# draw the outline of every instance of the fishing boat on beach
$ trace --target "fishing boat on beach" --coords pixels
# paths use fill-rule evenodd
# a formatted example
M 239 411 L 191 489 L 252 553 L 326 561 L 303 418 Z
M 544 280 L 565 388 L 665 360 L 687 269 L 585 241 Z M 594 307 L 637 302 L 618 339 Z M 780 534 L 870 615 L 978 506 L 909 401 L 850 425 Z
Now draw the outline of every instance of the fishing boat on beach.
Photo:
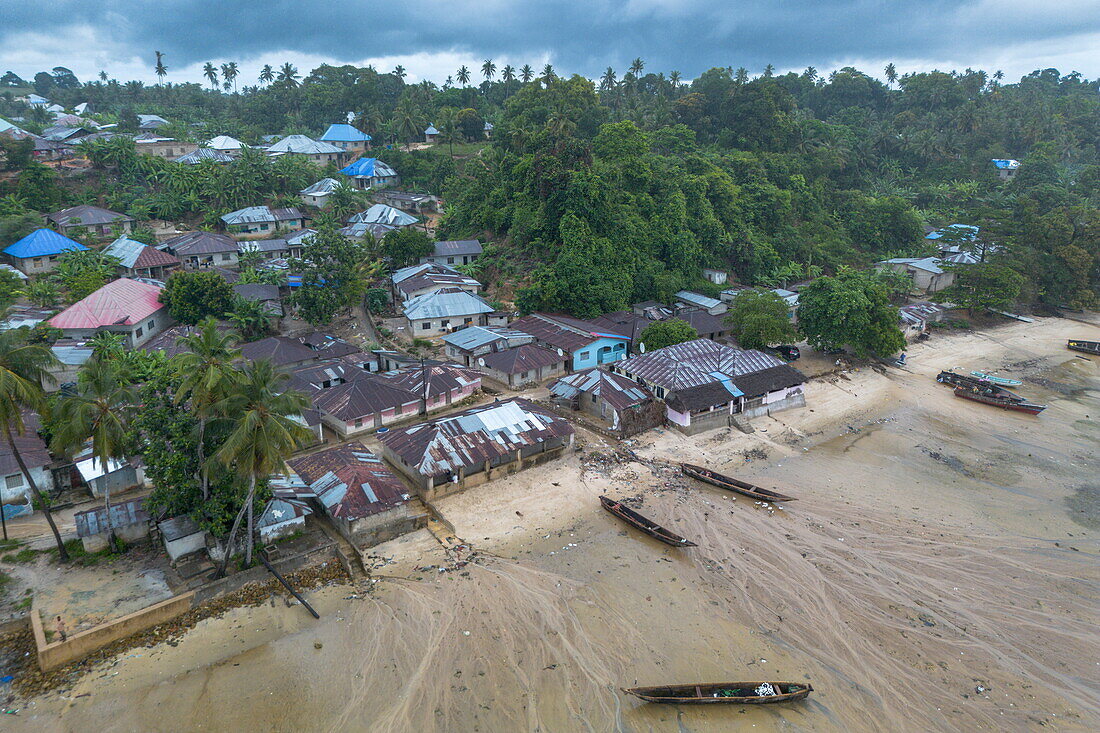
M 975 377 L 1001 386 L 1021 386 L 1023 381 L 1000 377 L 979 371 L 971 371 L 970 374 Z
M 696 544 L 664 528 L 619 502 L 605 496 L 599 496 L 603 508 L 623 521 L 657 540 L 673 546 L 684 547 L 696 546 Z
M 1025 402 L 1024 398 L 998 385 L 973 377 L 959 374 L 949 371 L 941 371 L 936 378 L 937 382 L 967 389 L 980 391 L 994 397 L 1019 402 Z
M 1100 355 L 1100 342 L 1096 341 L 1091 341 L 1076 339 L 1071 339 L 1067 341 L 1067 349 L 1095 355 Z
M 731 491 L 760 501 L 775 502 L 793 501 L 797 498 L 786 495 L 726 476 L 706 468 L 686 463 L 681 463 L 682 472 L 688 476 L 723 489 Z
M 984 394 L 983 392 L 962 387 L 956 387 L 953 394 L 957 397 L 1014 411 L 1023 412 L 1028 414 L 1037 415 L 1045 409 L 1047 405 L 1040 405 L 1006 399 Z
M 805 699 L 813 689 L 812 685 L 801 683 L 767 681 L 763 682 L 728 682 L 625 688 L 621 690 L 648 702 L 674 704 L 773 704 L 790 702 Z

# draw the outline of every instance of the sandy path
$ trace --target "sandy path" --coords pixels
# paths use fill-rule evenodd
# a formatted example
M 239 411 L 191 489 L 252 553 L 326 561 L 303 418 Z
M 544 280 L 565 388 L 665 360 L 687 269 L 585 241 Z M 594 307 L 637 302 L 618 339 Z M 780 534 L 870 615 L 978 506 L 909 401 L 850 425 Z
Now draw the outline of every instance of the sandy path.
M 50 697 L 4 722 L 29 730 L 307 729 L 413 731 L 727 731 L 733 728 L 824 730 L 1093 730 L 1100 727 L 1100 525 L 1095 509 L 1100 403 L 1100 368 L 1063 350 L 1064 337 L 1099 331 L 1064 321 L 1048 321 L 935 340 L 912 348 L 908 370 L 860 371 L 834 383 L 813 382 L 807 408 L 758 421 L 758 433 L 649 434 L 631 445 L 644 458 L 703 462 L 800 496 L 785 512 L 682 480 L 672 469 L 598 459 L 591 450 L 442 501 L 439 505 L 461 535 L 487 554 L 482 562 L 448 573 L 413 568 L 441 561 L 439 549 L 421 534 L 378 548 L 396 560 L 358 601 L 341 588 L 314 594 L 324 619 L 314 623 L 297 608 L 265 606 L 204 623 L 174 647 L 143 650 L 91 675 L 64 698 Z M 803 704 L 777 708 L 674 708 L 641 704 L 616 692 L 621 685 L 736 678 L 811 679 L 816 692 Z M 1001 369 L 1025 379 L 1023 392 L 1051 406 L 1037 419 L 964 402 L 930 379 L 942 367 Z M 596 507 L 600 493 L 642 498 L 641 511 L 700 544 L 680 551 L 639 536 Z M 769 459 L 744 462 L 746 449 L 766 449 Z

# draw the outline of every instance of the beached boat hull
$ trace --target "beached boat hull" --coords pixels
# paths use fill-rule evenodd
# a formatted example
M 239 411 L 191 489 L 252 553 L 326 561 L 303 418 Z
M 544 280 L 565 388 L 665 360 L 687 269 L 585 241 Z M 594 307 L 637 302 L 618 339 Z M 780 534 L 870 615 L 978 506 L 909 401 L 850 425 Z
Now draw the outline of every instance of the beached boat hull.
M 1011 391 L 1000 386 L 974 377 L 959 374 L 949 371 L 941 371 L 937 377 L 937 382 L 971 390 L 981 390 L 994 397 L 1019 402 L 1026 402 L 1024 398 Z
M 668 530 L 622 504 L 606 496 L 601 496 L 600 500 L 603 508 L 621 520 L 653 538 L 666 544 L 678 547 L 692 547 L 696 544 Z
M 969 374 L 979 379 L 1001 386 L 1018 386 L 1022 385 L 1022 381 L 995 376 L 979 371 L 973 371 Z
M 723 475 L 709 469 L 686 463 L 681 463 L 682 472 L 688 476 L 723 489 L 731 491 L 760 501 L 775 502 L 783 502 L 797 500 L 792 497 Z
M 956 387 L 954 391 L 954 395 L 961 398 L 1001 408 L 1007 410 L 1022 412 L 1028 414 L 1037 415 L 1045 409 L 1047 405 L 1039 405 L 1023 402 L 1016 402 L 989 396 L 964 388 Z
M 771 681 L 767 682 L 777 694 L 767 695 L 756 694 L 758 690 L 765 682 L 731 682 L 626 688 L 622 691 L 649 702 L 671 704 L 725 704 L 746 705 L 786 703 L 804 699 L 813 689 L 810 684 Z
M 1077 339 L 1072 339 L 1067 341 L 1067 348 L 1072 350 L 1095 355 L 1100 355 L 1100 342 L 1094 341 L 1089 341 Z

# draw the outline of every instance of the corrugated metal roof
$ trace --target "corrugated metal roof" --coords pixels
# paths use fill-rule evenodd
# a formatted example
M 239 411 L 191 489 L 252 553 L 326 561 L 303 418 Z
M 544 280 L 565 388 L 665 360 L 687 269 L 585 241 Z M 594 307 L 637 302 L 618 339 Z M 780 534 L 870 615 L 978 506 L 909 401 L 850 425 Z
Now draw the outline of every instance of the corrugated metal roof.
M 326 196 L 331 194 L 342 183 L 332 178 L 324 178 L 300 191 L 300 195 L 321 196 Z
M 209 140 L 206 144 L 207 148 L 217 151 L 238 150 L 249 147 L 240 141 L 230 136 L 220 135 Z
M 447 241 L 438 241 L 434 243 L 434 256 L 453 256 L 476 255 L 482 254 L 483 250 L 482 243 L 478 240 L 451 240 Z
M 1010 159 L 991 159 L 996 168 L 1007 170 L 1014 170 L 1018 168 L 1020 164 L 1018 160 Z
M 389 467 L 360 443 L 350 443 L 289 461 L 289 465 L 310 485 L 329 514 L 333 517 L 353 521 L 406 504 L 411 497 L 405 485 Z
M 405 303 L 403 311 L 406 318 L 410 320 L 418 320 L 434 318 L 461 317 L 493 312 L 493 308 L 480 297 L 461 290 L 453 289 L 443 289 L 412 298 Z
M 23 259 L 27 258 L 57 255 L 65 251 L 86 251 L 87 247 L 73 240 L 50 229 L 42 228 L 31 233 L 4 249 L 5 253 L 13 257 Z
M 312 513 L 305 501 L 291 498 L 272 498 L 268 503 L 264 511 L 256 523 L 257 528 L 275 527 Z
M 474 466 L 493 459 L 510 458 L 518 450 L 550 439 L 572 435 L 575 431 L 568 421 L 526 400 L 516 399 L 477 407 L 429 422 L 390 431 L 378 438 L 406 464 L 415 468 L 421 475 L 430 476 L 457 472 L 459 468 Z
M 389 380 L 375 375 L 364 373 L 354 380 L 320 392 L 314 396 L 313 401 L 315 407 L 341 421 L 348 422 L 380 413 L 386 410 L 395 410 L 406 405 L 419 402 L 420 395 L 393 383 Z
M 588 346 L 604 337 L 629 340 L 629 336 L 625 336 L 609 329 L 605 330 L 594 324 L 558 314 L 532 313 L 511 323 L 509 327 L 533 335 L 537 340 L 570 353 Z
M 472 351 L 482 346 L 498 342 L 511 345 L 520 345 L 531 342 L 534 337 L 524 332 L 509 328 L 495 327 L 470 326 L 446 335 L 441 340 L 455 347 L 467 351 Z
M 632 378 L 639 378 L 670 391 L 674 391 L 720 381 L 719 374 L 736 381 L 738 376 L 784 364 L 777 358 L 756 350 L 741 350 L 717 343 L 709 339 L 702 338 L 666 347 L 630 358 L 615 365 L 615 371 L 630 374 Z
M 978 226 L 972 225 L 956 224 L 952 224 L 931 232 L 924 238 L 931 240 L 935 240 L 949 234 L 970 240 L 976 238 L 980 230 Z
M 473 278 L 456 272 L 447 272 L 429 271 L 414 277 L 407 278 L 397 283 L 396 286 L 403 298 L 407 298 L 421 291 L 428 290 L 441 290 L 451 288 L 466 289 L 471 288 L 478 292 L 482 286 L 480 282 Z
M 681 290 L 675 294 L 676 298 L 699 306 L 705 308 L 711 308 L 721 305 L 722 301 L 697 293 L 685 290 Z
M 432 399 L 437 395 L 472 387 L 477 390 L 481 385 L 481 378 L 479 374 L 469 369 L 453 364 L 433 364 L 435 365 L 414 366 L 384 373 L 384 377 L 393 384 L 403 388 L 422 398 Z
M 193 256 L 238 251 L 237 241 L 228 235 L 212 232 L 196 231 L 185 233 L 169 239 L 160 244 L 158 248 L 170 250 L 180 256 Z
M 564 364 L 566 357 L 558 355 L 555 351 L 533 344 L 526 344 L 489 353 L 481 357 L 484 361 L 486 367 L 506 374 L 518 374 L 557 364 Z
M 176 257 L 122 235 L 104 249 L 103 253 L 118 258 L 122 267 L 129 269 L 145 269 L 153 267 L 178 265 L 179 261 Z
M 397 175 L 396 171 L 391 167 L 385 163 L 375 158 L 360 158 L 339 171 L 343 175 L 356 178 L 382 178 L 393 177 Z
M 570 374 L 551 383 L 548 388 L 551 394 L 566 399 L 571 399 L 578 394 L 588 394 L 600 397 L 615 409 L 620 410 L 642 404 L 653 399 L 653 395 L 648 389 L 625 377 L 596 368 L 592 368 Z
M 373 140 L 370 135 L 355 128 L 349 124 L 336 123 L 331 124 L 319 140 L 324 141 L 351 142 L 365 142 Z
M 344 153 L 342 149 L 328 143 L 314 140 L 304 135 L 289 135 L 268 147 L 267 152 L 271 154 L 285 154 L 287 153 L 312 155 L 317 154 Z
M 50 319 L 50 325 L 62 329 L 90 329 L 114 325 L 136 325 L 166 307 L 159 302 L 160 287 L 128 278 L 121 278 L 107 284 Z
M 417 218 L 393 207 L 383 204 L 375 204 L 365 211 L 353 215 L 347 220 L 351 224 L 382 224 L 393 227 L 409 226 L 418 222 Z
M 234 160 L 232 157 L 220 151 L 208 148 L 197 148 L 195 151 L 175 158 L 173 162 L 190 165 L 195 165 L 208 160 L 217 163 L 228 163 Z
M 438 135 L 439 131 L 431 124 L 424 130 L 424 135 Z

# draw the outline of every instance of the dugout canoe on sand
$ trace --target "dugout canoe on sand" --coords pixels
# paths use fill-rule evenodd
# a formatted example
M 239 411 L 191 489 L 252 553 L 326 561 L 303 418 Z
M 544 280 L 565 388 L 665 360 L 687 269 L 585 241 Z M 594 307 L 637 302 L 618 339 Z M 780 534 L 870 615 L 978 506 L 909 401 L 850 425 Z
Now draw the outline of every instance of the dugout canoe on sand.
M 803 699 L 813 690 L 812 685 L 802 683 L 767 681 L 753 681 L 751 682 L 729 682 L 626 688 L 622 691 L 649 702 L 673 704 L 772 704 L 790 702 Z
M 666 529 L 617 501 L 602 495 L 600 499 L 603 508 L 625 522 L 654 538 L 666 544 L 681 547 L 692 547 L 696 544 Z
M 797 498 L 789 496 L 720 474 L 709 469 L 682 462 L 681 467 L 684 474 L 688 476 L 713 485 L 760 501 L 775 502 L 793 501 Z

